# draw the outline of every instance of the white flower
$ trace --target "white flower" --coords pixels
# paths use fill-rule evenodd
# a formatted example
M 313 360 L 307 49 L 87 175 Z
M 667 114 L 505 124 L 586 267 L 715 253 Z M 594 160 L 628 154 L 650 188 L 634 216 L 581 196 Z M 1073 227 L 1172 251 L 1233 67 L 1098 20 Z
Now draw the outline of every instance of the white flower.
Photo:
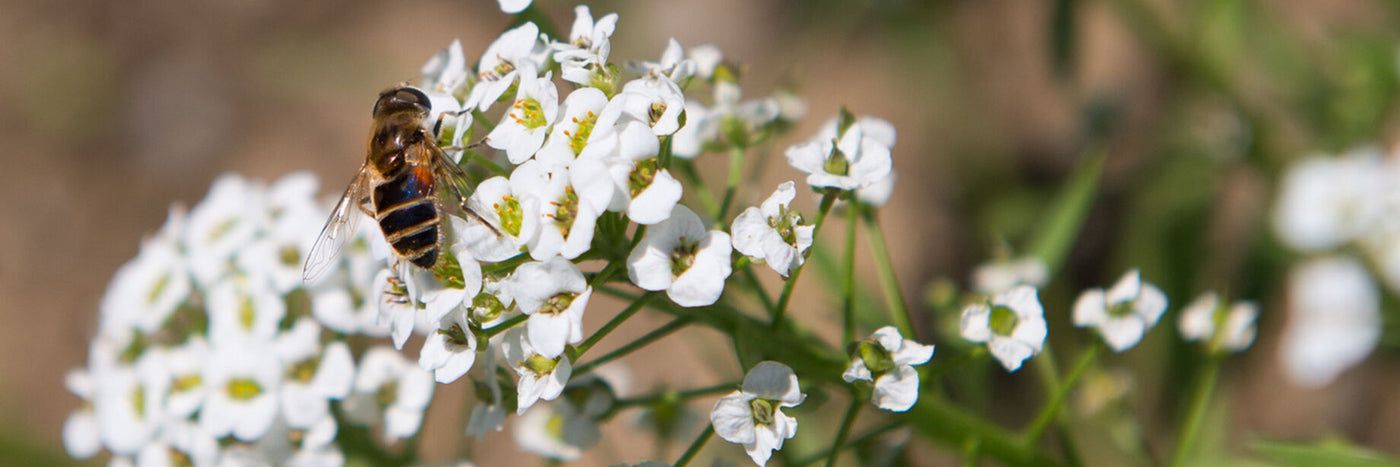
M 1045 285 L 1048 278 L 1048 270 L 1044 262 L 1036 257 L 1029 256 L 1013 260 L 1002 260 L 984 263 L 975 269 L 972 276 L 972 283 L 975 290 L 984 294 L 996 294 L 1006 292 L 1019 285 L 1029 285 L 1037 288 Z
M 629 120 L 638 121 L 647 125 L 655 136 L 659 136 L 675 134 L 681 128 L 680 117 L 685 110 L 686 102 L 685 97 L 680 87 L 674 82 L 668 79 L 647 79 L 643 78 L 631 81 L 625 84 L 622 91 L 613 98 L 601 113 L 598 121 L 600 126 L 622 125 Z
M 270 342 L 278 332 L 278 326 L 286 313 L 286 301 L 267 287 L 264 281 L 231 279 L 218 283 L 208 292 L 206 304 L 209 316 L 209 339 L 213 347 L 255 345 L 260 342 Z
M 479 81 L 473 87 L 466 102 L 476 103 L 480 111 L 485 112 L 508 90 L 518 77 L 534 79 L 535 75 L 522 73 L 520 69 L 528 67 L 532 74 L 537 71 L 541 63 L 537 58 L 537 49 L 542 47 L 539 28 L 531 21 L 520 26 L 502 33 L 483 53 L 478 63 L 477 74 Z
M 208 390 L 203 381 L 203 374 L 208 363 L 210 350 L 207 343 L 201 336 L 195 335 L 190 337 L 185 343 L 166 350 L 164 360 L 170 379 L 168 398 L 166 402 L 168 413 L 173 417 L 187 417 L 195 413 L 202 406 Z
M 182 465 L 205 466 L 214 465 L 220 454 L 219 446 L 216 439 L 196 424 L 185 420 L 172 420 L 165 424 L 160 435 L 137 454 L 137 466 L 142 467 Z
M 190 295 L 192 284 L 184 259 L 174 241 L 165 237 L 155 237 L 144 242 L 137 257 L 123 265 L 113 277 L 102 299 L 100 306 L 101 332 L 112 337 L 122 337 L 134 330 L 146 334 L 154 334 Z
M 596 88 L 584 87 L 571 92 L 561 104 L 558 121 L 553 124 L 549 137 L 534 158 L 544 165 L 546 171 L 553 172 L 570 167 L 589 142 L 602 110 L 607 105 L 608 100 L 604 92 Z
M 397 349 L 401 349 L 414 330 L 419 311 L 414 299 L 411 295 L 412 286 L 396 274 L 387 269 L 383 269 L 376 276 L 373 282 L 373 288 L 370 296 L 378 302 L 378 322 L 389 327 L 393 343 Z
M 583 338 L 581 320 L 592 291 L 581 272 L 573 263 L 561 257 L 556 256 L 541 262 L 529 262 L 518 267 L 507 285 L 521 310 L 530 317 L 526 326 L 531 347 L 543 357 L 552 359 L 562 354 L 566 345 L 580 342 Z
M 727 140 L 729 144 L 747 146 L 762 129 L 778 117 L 780 108 L 776 100 L 767 98 L 744 102 L 740 101 L 741 89 L 735 82 L 722 80 L 714 84 L 714 105 L 708 109 L 696 102 L 686 102 L 687 124 L 675 136 L 674 151 L 677 156 L 691 160 L 699 155 L 706 143 L 719 144 Z
M 665 290 L 673 302 L 686 307 L 712 305 L 722 294 L 725 281 L 731 273 L 730 257 L 732 250 L 729 234 L 716 230 L 707 231 L 702 220 L 688 208 L 679 204 L 673 212 L 671 218 L 648 228 L 639 244 L 633 249 L 628 258 L 628 272 L 630 280 L 640 288 L 652 291 Z
M 502 12 L 509 14 L 517 14 L 523 11 L 529 7 L 533 0 L 497 0 Z
M 890 143 L 893 139 L 893 129 L 879 119 L 861 119 L 855 121 L 838 137 L 834 124 L 829 132 L 824 128 L 818 132 L 817 138 L 810 142 L 790 147 L 786 153 L 789 164 L 808 175 L 807 182 L 810 186 L 821 188 L 826 187 L 842 190 L 855 190 L 868 187 L 887 177 L 891 171 Z
M 291 467 L 341 467 L 345 465 L 345 456 L 333 443 L 338 430 L 335 422 L 332 418 L 328 418 L 302 433 L 302 444 L 294 451 L 286 461 L 284 465 Z
M 626 211 L 629 219 L 640 224 L 654 224 L 668 218 L 681 197 L 683 189 L 680 183 L 672 177 L 668 170 L 659 166 L 658 155 L 660 146 L 658 140 L 642 122 L 630 121 L 619 127 L 603 125 L 601 118 L 588 145 L 580 155 L 579 159 L 590 159 L 602 161 L 606 166 L 614 186 L 612 198 L 608 209 L 615 211 Z
M 723 60 L 723 55 L 721 50 L 716 46 L 712 44 L 703 44 L 691 48 L 687 54 L 688 58 L 696 64 L 696 75 L 703 79 L 708 80 L 712 79 L 717 68 Z
M 903 338 L 899 331 L 893 326 L 886 326 L 876 331 L 868 340 L 859 344 L 858 352 L 842 376 L 848 384 L 858 380 L 874 382 L 872 401 L 879 408 L 895 412 L 908 411 L 918 400 L 919 374 L 912 366 L 925 364 L 933 355 L 934 347 Z
M 560 170 L 551 174 L 541 172 L 539 177 L 523 179 L 527 189 L 533 192 L 539 201 L 538 222 L 540 229 L 538 235 L 527 245 L 533 259 L 542 260 L 555 256 L 573 259 L 589 250 L 591 246 L 597 219 L 609 205 L 614 195 L 614 187 L 607 167 L 601 162 L 593 158 L 584 158 L 572 164 L 572 168 Z
M 600 18 L 595 22 L 588 7 L 584 5 L 575 6 L 576 18 L 572 26 L 568 43 L 555 45 L 560 50 L 553 54 L 553 59 L 561 65 L 561 76 L 564 80 L 584 86 L 595 84 L 595 76 L 601 75 L 604 79 L 607 73 L 605 69 L 610 49 L 609 39 L 615 30 L 618 17 L 617 13 L 611 13 Z
M 256 236 L 262 220 L 259 210 L 261 197 L 259 191 L 252 183 L 238 175 L 229 174 L 220 177 L 214 182 L 204 200 L 191 209 L 183 235 L 183 243 L 186 249 L 191 270 L 198 281 L 205 286 L 211 286 L 231 271 L 229 260 L 237 252 L 248 245 Z
M 1073 322 L 1077 327 L 1095 327 L 1108 345 L 1116 352 L 1120 353 L 1134 347 L 1149 329 L 1155 325 L 1167 307 L 1167 298 L 1160 289 L 1149 283 L 1141 281 L 1139 271 L 1131 270 L 1123 275 L 1115 285 L 1106 291 L 1097 288 L 1088 290 L 1081 294 L 1074 305 Z
M 456 308 L 442 318 L 438 329 L 427 337 L 420 353 L 419 366 L 426 371 L 433 371 L 436 382 L 446 384 L 455 381 L 470 370 L 476 359 L 477 340 L 473 334 L 466 308 Z
M 572 365 L 567 356 L 563 355 L 553 358 L 544 357 L 533 348 L 524 330 L 517 327 L 506 331 L 501 346 L 507 363 L 519 377 L 517 384 L 517 414 L 523 414 L 539 400 L 553 400 L 561 394 L 572 372 Z
M 379 346 L 366 351 L 360 363 L 354 384 L 354 391 L 357 396 L 347 400 L 346 404 L 368 404 L 376 411 L 383 410 L 384 432 L 386 442 L 410 437 L 417 432 L 422 421 L 424 412 L 432 398 L 434 387 L 432 375 L 406 359 L 398 352 L 388 347 Z
M 1274 228 L 1283 242 L 1300 251 L 1313 252 L 1325 251 L 1355 239 L 1380 218 L 1384 211 L 1379 200 L 1394 174 L 1387 170 L 1380 151 L 1374 148 L 1363 148 L 1336 158 L 1315 157 L 1297 163 L 1284 175 L 1274 215 Z
M 65 450 L 71 456 L 77 459 L 85 459 L 93 457 L 101 450 L 102 444 L 99 425 L 91 405 L 95 395 L 95 382 L 89 373 L 83 370 L 71 370 L 65 376 L 65 385 L 69 391 L 84 401 L 84 406 L 72 412 L 66 420 L 62 429 L 62 438 Z
M 1252 343 L 1256 335 L 1255 320 L 1258 314 L 1258 306 L 1252 302 L 1237 302 L 1227 308 L 1222 304 L 1218 295 L 1214 292 L 1205 292 L 1182 311 L 1179 323 L 1179 329 L 1183 338 L 1188 341 L 1204 341 L 1211 351 L 1237 352 L 1248 348 Z
M 746 374 L 741 390 L 732 393 L 720 399 L 711 411 L 710 420 L 716 434 L 730 442 L 743 445 L 751 458 L 757 465 L 764 466 L 773 452 L 781 449 L 784 441 L 796 436 L 797 420 L 780 412 L 782 407 L 791 407 L 801 404 L 805 398 L 800 389 L 797 378 L 791 368 L 778 362 L 765 361 L 758 364 Z
M 351 289 L 347 287 L 330 287 L 314 292 L 311 302 L 311 314 L 324 326 L 338 333 L 347 335 L 364 334 L 373 337 L 383 337 L 389 334 L 388 326 L 378 325 L 379 306 L 376 296 L 366 296 L 371 292 Z
M 535 70 L 531 64 L 520 68 L 521 78 L 514 102 L 504 118 L 490 133 L 486 138 L 486 142 L 490 147 L 506 151 L 511 164 L 519 164 L 532 157 L 541 147 L 549 131 L 550 124 L 554 122 L 558 114 L 559 104 L 557 89 L 551 80 L 553 72 L 547 72 L 541 77 L 535 77 Z
M 626 65 L 629 71 L 643 75 L 645 79 L 654 80 L 667 80 L 677 84 L 687 80 L 696 73 L 697 65 L 696 61 L 685 57 L 683 48 L 675 38 L 670 38 L 658 62 L 644 61 L 628 61 Z
M 794 183 L 790 181 L 781 184 L 773 194 L 758 207 L 749 207 L 735 219 L 731 229 L 733 233 L 732 243 L 735 250 L 754 259 L 766 261 L 769 267 L 786 279 L 790 271 L 805 263 L 805 252 L 812 245 L 814 225 L 801 225 L 802 215 L 788 209 L 796 194 Z
M 500 348 L 505 337 L 499 335 L 492 338 L 486 348 L 483 356 L 484 362 L 482 374 L 491 397 L 489 401 L 479 401 L 472 409 L 465 432 L 466 436 L 475 436 L 478 442 L 489 431 L 499 432 L 503 429 L 506 416 L 502 392 L 497 374 L 498 364 L 498 356 L 502 354 Z
M 580 412 L 566 398 L 555 402 L 542 404 L 540 409 L 532 410 L 522 415 L 513 427 L 512 434 L 515 441 L 524 450 L 551 459 L 566 461 L 577 460 L 583 450 L 596 444 L 601 436 L 595 420 Z
M 1289 277 L 1289 319 L 1282 336 L 1279 354 L 1285 375 L 1296 384 L 1307 387 L 1321 387 L 1331 382 L 1343 371 L 1359 363 L 1374 350 L 1381 336 L 1380 294 L 1361 263 L 1349 257 L 1334 256 L 1315 259 L 1296 267 Z
M 515 168 L 509 180 L 503 177 L 494 177 L 481 182 L 468 200 L 468 206 L 491 226 L 482 225 L 478 222 L 467 222 L 454 216 L 448 217 L 454 229 L 467 245 L 475 258 L 483 262 L 498 262 L 514 256 L 538 234 L 540 218 L 532 213 L 539 213 L 539 201 L 531 188 L 542 175 L 543 170 L 537 161 L 528 161 Z
M 228 345 L 215 345 L 204 374 L 204 383 L 208 388 L 206 399 L 199 415 L 199 425 L 206 431 L 217 438 L 232 434 L 240 441 L 251 441 L 262 437 L 272 424 L 278 413 L 278 395 L 282 382 L 284 368 L 268 346 L 233 343 Z
M 330 417 L 329 401 L 343 399 L 349 394 L 353 381 L 355 369 L 352 356 L 348 346 L 343 342 L 331 342 L 323 347 L 320 337 L 322 328 L 311 319 L 301 319 L 294 324 L 291 330 L 279 336 L 274 345 L 274 351 L 284 367 L 288 370 L 279 394 L 284 419 L 289 427 L 295 429 L 308 429 Z
M 860 202 L 873 207 L 882 207 L 886 204 L 893 193 L 894 185 L 897 178 L 897 172 L 892 169 L 887 176 L 879 179 L 867 186 L 856 190 L 856 199 Z
M 961 314 L 960 335 L 971 342 L 986 342 L 990 351 L 1008 371 L 1013 372 L 1019 369 L 1023 361 L 1039 353 L 1042 349 L 1047 333 L 1042 306 L 1038 300 L 1036 288 L 1022 285 L 1000 294 L 994 295 L 988 302 L 969 304 Z
M 449 94 L 454 94 L 468 82 L 469 72 L 460 39 L 454 39 L 448 46 L 437 53 L 426 62 L 421 69 L 422 79 L 419 87 L 425 92 L 432 92 Z

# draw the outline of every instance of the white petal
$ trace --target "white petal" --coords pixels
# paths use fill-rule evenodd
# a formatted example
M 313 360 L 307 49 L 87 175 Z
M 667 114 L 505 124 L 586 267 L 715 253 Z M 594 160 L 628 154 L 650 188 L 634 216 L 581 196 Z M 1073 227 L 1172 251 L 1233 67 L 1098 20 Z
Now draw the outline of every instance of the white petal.
M 1123 275 L 1105 294 L 1105 300 L 1110 306 L 1116 304 L 1129 302 L 1135 300 L 1140 296 L 1142 288 L 1139 270 L 1130 270 Z
M 1006 338 L 994 335 L 988 343 L 988 347 L 993 356 L 999 360 L 1008 372 L 1014 372 L 1019 369 L 1023 361 L 1029 358 L 1034 354 L 1033 350 L 1026 344 L 1010 338 Z
M 675 278 L 667 292 L 670 298 L 679 305 L 687 307 L 703 306 L 713 304 L 722 295 L 725 281 L 732 272 L 730 261 L 732 249 L 728 235 L 720 231 L 711 231 L 700 244 L 691 267 Z
M 640 224 L 654 224 L 662 221 L 670 217 L 674 208 L 680 199 L 683 191 L 682 185 L 670 175 L 669 171 L 661 168 L 656 174 L 651 184 L 636 196 L 628 206 L 627 213 L 630 219 Z
M 1075 302 L 1073 310 L 1073 322 L 1076 327 L 1084 327 L 1094 325 L 1108 319 L 1107 309 L 1107 305 L 1104 292 L 1100 289 L 1089 289 L 1082 293 Z
M 1218 295 L 1214 292 L 1204 292 L 1189 305 L 1182 310 L 1179 322 L 1179 331 L 1184 339 L 1190 341 L 1211 339 L 1215 332 L 1214 325 L 1214 314 L 1218 306 Z
M 528 334 L 531 344 L 541 356 L 548 358 L 555 358 L 562 354 L 570 333 L 570 325 L 568 317 L 562 314 L 553 314 L 537 313 L 530 316 L 527 326 Z
M 67 453 L 77 459 L 88 459 L 97 454 L 101 449 L 98 424 L 93 412 L 86 410 L 80 410 L 72 413 L 65 421 L 62 431 L 63 444 Z
M 843 373 L 842 377 L 845 382 L 852 383 L 857 380 L 870 381 L 874 380 L 873 376 L 860 357 L 854 357 L 847 368 Z
M 710 414 L 710 420 L 716 434 L 727 441 L 738 444 L 747 444 L 755 441 L 755 429 L 753 419 L 753 414 L 750 403 L 755 397 L 740 391 L 736 391 L 717 401 Z
M 1149 283 L 1143 282 L 1141 292 L 1133 308 L 1135 313 L 1143 318 L 1146 326 L 1150 328 L 1157 322 L 1165 311 L 1168 304 L 1165 294 L 1157 287 Z
M 750 394 L 762 399 L 780 401 L 785 405 L 793 405 L 800 404 L 805 397 L 801 392 L 797 377 L 791 368 L 781 363 L 773 361 L 764 361 L 759 363 L 746 374 L 742 387 L 743 392 Z
M 872 402 L 881 409 L 897 412 L 903 412 L 909 410 L 918 400 L 919 376 L 916 370 L 906 365 L 901 365 L 891 372 L 881 376 L 876 382 L 872 396 Z
M 1098 324 L 1099 331 L 1106 343 L 1116 352 L 1120 353 L 1133 347 L 1141 340 L 1146 330 L 1146 325 L 1140 317 L 1132 315 L 1115 318 L 1110 318 Z
M 965 339 L 972 342 L 985 342 L 992 337 L 992 333 L 990 329 L 990 316 L 991 308 L 984 304 L 973 303 L 966 306 L 962 312 L 960 320 L 960 335 Z

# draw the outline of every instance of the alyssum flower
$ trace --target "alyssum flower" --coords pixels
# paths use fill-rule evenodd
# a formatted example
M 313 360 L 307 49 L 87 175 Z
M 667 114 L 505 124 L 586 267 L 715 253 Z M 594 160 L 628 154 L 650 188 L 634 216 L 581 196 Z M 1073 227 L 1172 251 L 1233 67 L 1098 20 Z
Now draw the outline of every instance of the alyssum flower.
M 1116 352 L 1123 352 L 1135 346 L 1149 329 L 1157 322 L 1167 307 L 1167 299 L 1161 290 L 1152 284 L 1141 281 L 1139 271 L 1133 270 L 1124 274 L 1116 284 L 1106 291 L 1096 288 L 1085 291 L 1074 303 L 1073 323 L 1079 327 L 1095 327 L 1108 346 Z
M 743 445 L 750 458 L 758 465 L 764 466 L 774 450 L 781 450 L 784 440 L 796 436 L 797 420 L 782 413 L 781 408 L 799 405 L 806 399 L 799 386 L 797 377 L 791 368 L 778 362 L 765 361 L 757 364 L 746 375 L 741 389 L 721 398 L 711 411 L 710 420 L 716 434 L 730 442 Z
M 921 344 L 903 337 L 894 326 L 886 326 L 874 332 L 868 340 L 858 343 L 856 353 L 842 377 L 846 382 L 865 381 L 875 383 L 871 401 L 879 408 L 896 412 L 908 411 L 918 399 L 919 375 L 911 366 L 925 364 L 933 356 L 934 346 Z
M 1007 292 L 993 296 L 987 302 L 970 304 L 962 311 L 960 331 L 962 337 L 973 342 L 985 342 L 993 356 L 1009 371 L 1013 372 L 1019 369 L 1023 361 L 1039 353 L 1042 349 L 1047 333 L 1047 329 L 1042 306 L 1038 300 L 1036 288 L 1028 286 L 1019 286 Z
M 666 291 L 669 298 L 679 305 L 689 307 L 709 305 L 717 301 L 723 291 L 725 281 L 731 272 L 730 256 L 732 251 L 729 235 L 719 230 L 707 230 L 699 216 L 683 205 L 677 205 L 670 219 L 650 227 L 628 258 L 628 272 L 630 280 L 640 288 L 653 291 Z
M 1204 292 L 1182 311 L 1179 323 L 1179 329 L 1183 338 L 1188 341 L 1201 341 L 1213 352 L 1237 352 L 1248 348 L 1253 342 L 1256 332 L 1254 325 L 1258 312 L 1258 307 L 1254 302 L 1243 301 L 1226 306 L 1216 292 Z
M 767 262 L 768 266 L 786 279 L 791 270 L 802 265 L 805 260 L 805 252 L 813 243 L 813 225 L 802 225 L 802 215 L 788 209 L 796 194 L 794 182 L 784 182 L 760 207 L 749 207 L 737 217 L 732 225 L 734 249 L 747 256 Z

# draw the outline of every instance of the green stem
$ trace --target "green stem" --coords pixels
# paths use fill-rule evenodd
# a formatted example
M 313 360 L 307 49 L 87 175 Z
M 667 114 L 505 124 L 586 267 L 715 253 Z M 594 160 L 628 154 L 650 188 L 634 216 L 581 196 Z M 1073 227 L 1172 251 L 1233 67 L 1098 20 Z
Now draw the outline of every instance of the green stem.
M 769 312 L 770 316 L 774 313 L 775 304 L 773 303 L 772 299 L 763 287 L 755 272 L 754 272 L 751 264 L 746 264 L 739 269 L 745 280 L 749 283 L 751 287 L 763 306 L 765 310 Z
M 833 447 L 821 452 L 801 460 L 793 462 L 792 465 L 799 467 L 815 463 L 830 456 L 832 452 L 847 449 L 861 444 L 904 425 L 898 421 L 889 423 L 848 441 L 842 445 Z
M 892 320 L 904 336 L 911 339 L 916 337 L 910 314 L 899 285 L 885 240 L 884 235 L 875 210 L 867 206 L 858 204 L 863 212 L 864 221 L 867 231 L 867 237 L 874 254 L 878 276 L 883 290 Z
M 704 430 L 673 465 L 676 467 L 683 467 L 693 460 L 700 450 L 714 434 L 713 425 L 707 424 Z
M 855 249 L 859 211 L 856 207 L 856 203 L 847 203 L 847 209 L 848 215 L 847 224 L 843 286 L 843 343 L 855 342 L 855 314 L 854 310 L 855 300 Z
M 692 187 L 694 192 L 698 193 L 699 200 L 704 210 L 708 213 L 717 215 L 719 211 L 719 207 L 714 195 L 708 188 L 699 174 L 693 162 L 688 160 L 677 160 L 672 164 L 679 168 L 679 172 L 683 174 L 687 179 Z
M 486 168 L 495 175 L 508 177 L 511 172 L 505 169 L 484 155 L 474 150 L 466 150 L 467 153 L 471 159 Z
M 855 419 L 863 402 L 862 398 L 853 396 L 852 400 L 846 412 L 841 425 L 837 432 L 837 436 L 832 446 L 843 446 Z M 827 458 L 826 467 L 830 467 L 834 466 L 841 451 L 840 449 L 833 449 Z
M 652 299 L 658 294 L 655 292 L 647 292 L 640 297 L 580 344 L 572 349 L 570 357 L 570 361 L 575 361 L 605 337 L 646 305 Z
M 1086 349 L 1064 380 L 1055 388 L 1047 404 L 1029 426 L 1024 436 L 1025 445 L 1033 446 L 1053 419 L 1059 414 L 1059 410 L 1078 379 L 1096 358 L 1101 346 L 1097 342 Z
M 614 407 L 621 408 L 652 405 L 664 401 L 683 401 L 688 399 L 702 397 L 718 393 L 735 390 L 740 387 L 741 382 L 728 382 L 720 384 L 683 391 L 666 391 L 653 395 L 634 398 L 619 399 L 615 402 Z
M 783 288 L 774 312 L 771 327 L 776 328 L 781 327 L 786 310 L 791 298 L 797 280 L 806 263 L 793 269 Z M 839 193 L 835 191 L 827 191 L 822 199 L 817 216 L 814 222 L 813 237 L 815 239 L 835 201 Z
M 530 316 L 525 314 L 521 314 L 510 318 L 490 328 L 484 330 L 483 333 L 489 338 L 507 330 L 522 322 L 526 321 Z
M 1186 460 L 1187 455 L 1191 453 L 1199 436 L 1200 428 L 1210 404 L 1211 398 L 1218 380 L 1220 360 L 1218 356 L 1212 354 L 1208 359 L 1197 378 L 1187 414 L 1182 424 L 1170 465 L 1175 466 L 1182 465 Z
M 686 318 L 678 318 L 663 326 L 609 353 L 576 367 L 573 372 L 574 375 L 581 375 L 590 371 L 598 366 L 626 355 L 674 332 L 689 324 L 690 320 Z
M 738 145 L 734 145 L 729 152 L 729 164 L 728 179 L 723 199 L 719 209 L 716 215 L 715 220 L 718 225 L 727 225 L 725 219 L 735 197 L 739 181 L 742 177 L 745 147 Z
M 482 264 L 483 273 L 490 274 L 510 271 L 519 265 L 531 259 L 530 255 L 526 253 L 522 253 L 499 262 Z

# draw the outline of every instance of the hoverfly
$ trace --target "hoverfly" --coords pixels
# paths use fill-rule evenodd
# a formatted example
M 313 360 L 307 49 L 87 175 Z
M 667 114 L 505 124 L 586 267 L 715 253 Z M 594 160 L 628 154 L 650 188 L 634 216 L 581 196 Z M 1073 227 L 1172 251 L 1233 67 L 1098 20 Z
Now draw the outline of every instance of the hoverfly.
M 303 281 L 311 284 L 331 268 L 349 238 L 353 236 L 359 217 L 352 211 L 356 208 L 375 220 L 398 259 L 430 270 L 437 263 L 444 236 L 444 219 L 449 209 L 458 210 L 470 218 L 491 226 L 465 204 L 470 191 L 463 188 L 467 175 L 438 145 L 432 129 L 425 127 L 431 110 L 430 100 L 424 92 L 407 85 L 400 85 L 380 93 L 373 109 L 373 123 L 366 159 L 337 204 L 309 253 L 303 271 Z M 450 207 L 442 201 L 439 191 L 445 187 L 456 197 L 456 206 Z

